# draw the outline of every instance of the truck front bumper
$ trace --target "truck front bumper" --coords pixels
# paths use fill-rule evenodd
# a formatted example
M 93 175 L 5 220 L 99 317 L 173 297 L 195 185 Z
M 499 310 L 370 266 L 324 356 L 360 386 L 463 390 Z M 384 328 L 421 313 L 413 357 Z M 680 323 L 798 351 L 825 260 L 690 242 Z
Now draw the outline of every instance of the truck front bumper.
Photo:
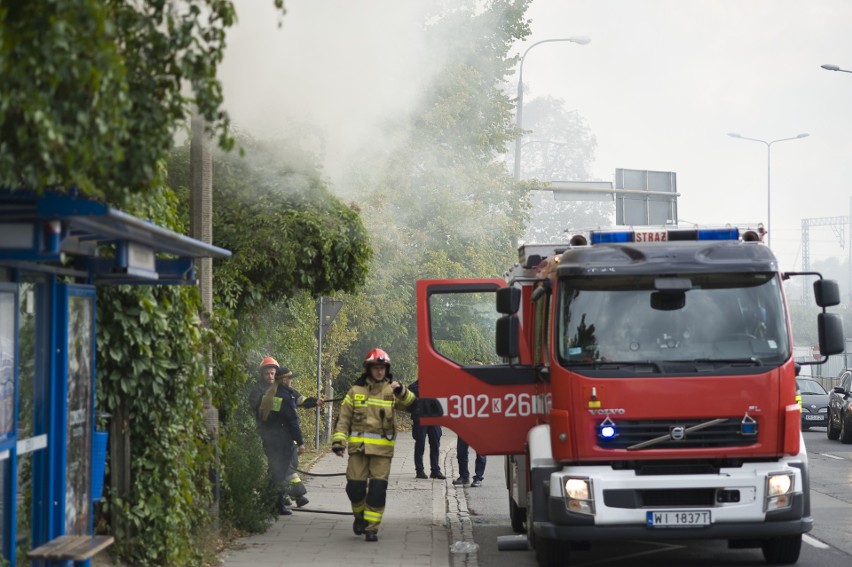
M 631 470 L 616 470 L 607 466 L 579 466 L 533 471 L 533 487 L 540 481 L 546 489 L 538 491 L 539 497 L 534 499 L 532 528 L 537 536 L 550 539 L 565 540 L 650 539 L 654 540 L 691 539 L 720 539 L 739 540 L 762 539 L 806 533 L 812 529 L 813 521 L 810 515 L 807 463 L 792 461 L 764 463 L 745 463 L 741 467 L 720 469 L 719 474 L 669 475 L 637 475 Z M 707 525 L 659 527 L 649 525 L 648 512 L 709 512 Z M 767 476 L 786 473 L 792 478 L 792 486 L 787 496 L 788 505 L 775 509 L 766 505 Z M 584 514 L 569 506 L 565 491 L 566 479 L 589 479 L 590 497 Z

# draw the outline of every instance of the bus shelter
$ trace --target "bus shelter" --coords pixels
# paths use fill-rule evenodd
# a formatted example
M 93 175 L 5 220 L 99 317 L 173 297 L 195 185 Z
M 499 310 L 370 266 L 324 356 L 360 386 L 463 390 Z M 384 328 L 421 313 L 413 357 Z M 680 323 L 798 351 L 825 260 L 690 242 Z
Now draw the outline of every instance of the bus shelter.
M 1 565 L 22 564 L 24 551 L 48 547 L 54 542 L 93 534 L 93 506 L 102 488 L 105 454 L 105 435 L 95 430 L 95 310 L 97 286 L 120 284 L 174 285 L 195 283 L 195 258 L 224 258 L 231 252 L 177 233 L 75 194 L 12 192 L 0 188 L 0 533 L 2 537 Z M 88 559 L 60 557 L 38 559 L 42 565 L 88 565 Z

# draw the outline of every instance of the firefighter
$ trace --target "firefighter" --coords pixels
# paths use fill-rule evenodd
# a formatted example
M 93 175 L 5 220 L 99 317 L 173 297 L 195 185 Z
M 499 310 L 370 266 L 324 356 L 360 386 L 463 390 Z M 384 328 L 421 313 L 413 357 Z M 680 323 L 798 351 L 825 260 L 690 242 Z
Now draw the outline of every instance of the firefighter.
M 406 387 L 395 380 L 390 372 L 390 359 L 386 352 L 380 349 L 374 349 L 367 354 L 363 363 L 364 371 L 342 401 L 332 440 L 332 450 L 341 458 L 348 443 L 349 458 L 346 475 L 347 479 L 346 492 L 350 500 L 354 517 L 353 530 L 356 535 L 365 534 L 365 541 L 374 542 L 378 540 L 377 534 L 385 505 L 387 488 L 396 435 L 394 416 L 395 410 L 412 411 L 416 397 Z
M 268 461 L 272 478 L 277 490 L 276 507 L 280 515 L 289 515 L 293 512 L 289 507 L 289 496 L 290 481 L 299 476 L 291 468 L 295 453 L 302 454 L 305 450 L 304 443 L 293 399 L 276 377 L 276 371 L 281 367 L 274 358 L 267 356 L 259 364 L 260 378 L 250 394 L 250 406 L 256 418 L 259 432 Z M 307 504 L 307 500 L 302 492 L 301 497 L 301 505 Z
M 286 394 L 290 396 L 293 408 L 300 408 L 309 409 L 324 405 L 324 399 L 304 396 L 292 387 L 292 379 L 299 376 L 286 367 L 276 369 L 275 376 L 280 385 L 279 392 L 282 388 Z M 286 493 L 288 497 L 295 499 L 297 507 L 302 507 L 310 502 L 306 497 L 307 491 L 298 473 L 299 463 L 299 451 L 292 451 L 291 468 L 287 477 L 287 486 Z M 298 421 L 298 413 L 295 417 Z

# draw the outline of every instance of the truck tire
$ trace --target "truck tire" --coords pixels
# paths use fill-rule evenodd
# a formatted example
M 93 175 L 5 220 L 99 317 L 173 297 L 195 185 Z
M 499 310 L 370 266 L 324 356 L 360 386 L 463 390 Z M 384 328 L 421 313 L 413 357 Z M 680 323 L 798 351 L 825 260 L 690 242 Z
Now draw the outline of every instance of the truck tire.
M 566 542 L 542 538 L 536 538 L 535 549 L 536 559 L 539 567 L 556 567 L 568 565 L 571 549 L 570 544 Z
M 827 432 L 827 438 L 830 440 L 837 440 L 840 435 L 840 428 L 834 428 L 831 417 L 831 415 L 829 412 L 827 428 L 826 430 Z
M 801 535 L 778 537 L 762 541 L 762 550 L 766 564 L 777 565 L 792 564 L 797 562 L 800 554 L 802 539 Z
M 526 510 L 517 506 L 510 493 L 509 498 L 509 511 L 511 526 L 514 532 L 520 534 L 525 533 L 525 522 Z
M 852 422 L 850 422 L 852 419 L 852 414 L 851 416 L 848 411 L 841 417 L 841 424 L 839 434 L 839 438 L 842 444 L 848 444 L 852 443 Z

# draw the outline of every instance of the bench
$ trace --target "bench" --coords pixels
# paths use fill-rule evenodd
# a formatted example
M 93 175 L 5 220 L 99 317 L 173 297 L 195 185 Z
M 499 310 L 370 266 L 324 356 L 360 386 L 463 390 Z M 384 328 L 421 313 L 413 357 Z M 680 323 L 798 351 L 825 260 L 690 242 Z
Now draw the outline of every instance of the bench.
M 38 560 L 75 561 L 75 562 L 88 560 L 114 543 L 114 536 L 62 535 L 28 552 L 28 558 Z

